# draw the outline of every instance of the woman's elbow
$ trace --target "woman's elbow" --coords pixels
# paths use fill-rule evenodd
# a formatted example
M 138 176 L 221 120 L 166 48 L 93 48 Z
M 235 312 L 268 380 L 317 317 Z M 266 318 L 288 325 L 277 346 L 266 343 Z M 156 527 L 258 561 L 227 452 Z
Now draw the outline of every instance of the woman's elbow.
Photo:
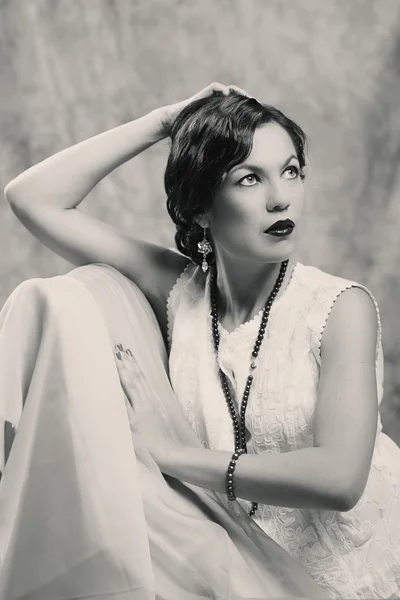
M 325 490 L 330 500 L 333 510 L 340 512 L 347 512 L 353 509 L 357 505 L 363 494 L 367 484 L 370 470 L 370 466 L 366 467 L 366 464 L 361 465 L 349 460 L 340 460 L 337 455 L 333 456 L 328 454 L 329 459 L 320 473 L 320 481 L 325 483 Z
M 353 509 L 358 502 L 359 498 L 356 498 L 350 495 L 343 495 L 340 497 L 335 499 L 334 510 L 340 512 L 347 512 Z
M 16 203 L 20 202 L 22 195 L 20 187 L 21 187 L 18 181 L 18 177 L 9 182 L 6 186 L 4 190 L 4 196 L 6 200 L 11 207 L 15 206 Z
M 353 509 L 359 501 L 363 493 L 365 486 L 361 486 L 352 481 L 350 484 L 337 486 L 337 487 L 333 495 L 333 499 L 334 509 L 339 512 L 347 512 Z
M 10 204 L 15 198 L 14 188 L 13 181 L 15 180 L 11 180 L 6 186 L 4 190 L 4 196 L 8 203 Z

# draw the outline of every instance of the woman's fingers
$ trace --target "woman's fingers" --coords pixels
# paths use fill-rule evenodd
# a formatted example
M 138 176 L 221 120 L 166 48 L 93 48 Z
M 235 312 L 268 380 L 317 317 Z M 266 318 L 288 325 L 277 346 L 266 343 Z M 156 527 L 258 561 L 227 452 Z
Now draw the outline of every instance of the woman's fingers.
M 252 97 L 250 94 L 241 88 L 233 84 L 228 86 L 230 90 L 236 91 L 238 93 L 247 97 Z
M 151 399 L 151 394 L 148 382 L 135 357 L 129 348 L 125 350 L 121 344 L 116 344 L 114 348 L 116 358 L 117 368 L 119 373 L 122 386 L 126 394 L 129 398 L 133 407 L 134 403 L 137 410 L 140 406 L 142 401 L 145 407 Z
M 225 85 L 218 82 L 214 82 L 210 84 L 207 87 L 200 91 L 200 97 L 205 97 L 211 95 L 215 92 L 221 92 L 226 95 L 229 94 L 229 87 Z
M 252 96 L 247 92 L 241 88 L 233 84 L 227 85 L 222 84 L 218 82 L 213 82 L 192 97 L 193 100 L 207 97 L 211 95 L 215 92 L 221 92 L 225 95 L 229 95 L 230 92 L 233 91 L 245 96 L 250 97 Z
M 169 135 L 171 130 L 172 125 L 179 113 L 188 105 L 197 100 L 209 97 L 215 92 L 220 92 L 226 96 L 228 96 L 233 91 L 247 97 L 253 97 L 244 90 L 233 84 L 229 85 L 225 85 L 219 82 L 213 82 L 192 96 L 184 100 L 174 104 L 165 106 L 160 109 L 162 114 L 161 119 L 162 127 L 166 135 Z
M 114 346 L 115 355 L 120 362 L 118 366 L 124 369 L 129 368 L 132 373 L 142 374 L 142 371 L 141 371 L 137 361 L 130 349 L 124 349 L 122 345 L 120 344 Z

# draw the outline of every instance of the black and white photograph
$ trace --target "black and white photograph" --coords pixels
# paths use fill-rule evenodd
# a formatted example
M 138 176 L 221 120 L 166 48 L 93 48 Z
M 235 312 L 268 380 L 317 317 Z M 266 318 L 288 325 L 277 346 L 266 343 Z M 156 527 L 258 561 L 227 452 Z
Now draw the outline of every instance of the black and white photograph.
M 0 0 L 0 244 L 0 600 L 341 600 L 400 599 L 400 0 Z

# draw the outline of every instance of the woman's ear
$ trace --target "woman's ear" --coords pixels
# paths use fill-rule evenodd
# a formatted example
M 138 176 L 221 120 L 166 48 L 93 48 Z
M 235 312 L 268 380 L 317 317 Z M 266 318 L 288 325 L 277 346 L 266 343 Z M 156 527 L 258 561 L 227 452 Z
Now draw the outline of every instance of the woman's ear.
M 208 228 L 210 224 L 209 218 L 207 214 L 202 214 L 204 215 L 196 215 L 195 214 L 194 219 L 197 223 L 199 225 L 203 228 Z

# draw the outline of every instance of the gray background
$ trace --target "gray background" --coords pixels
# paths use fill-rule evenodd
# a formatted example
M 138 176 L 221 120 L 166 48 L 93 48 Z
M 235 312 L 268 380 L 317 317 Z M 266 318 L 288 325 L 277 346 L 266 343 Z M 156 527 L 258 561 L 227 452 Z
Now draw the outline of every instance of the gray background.
M 72 144 L 166 104 L 183 99 L 215 80 L 240 86 L 263 101 L 275 105 L 300 123 L 310 137 L 308 193 L 298 249 L 298 260 L 337 275 L 360 281 L 372 291 L 381 309 L 385 363 L 385 392 L 382 415 L 385 431 L 400 444 L 400 336 L 399 311 L 400 141 L 400 4 L 399 0 L 186 0 L 0 0 L 0 187 L 27 167 Z M 109 175 L 82 203 L 80 208 L 135 235 L 172 247 L 174 230 L 166 214 L 163 175 L 169 142 L 162 142 Z M 51 252 L 26 231 L 3 200 L 0 204 L 0 304 L 23 279 L 66 273 L 73 266 Z

